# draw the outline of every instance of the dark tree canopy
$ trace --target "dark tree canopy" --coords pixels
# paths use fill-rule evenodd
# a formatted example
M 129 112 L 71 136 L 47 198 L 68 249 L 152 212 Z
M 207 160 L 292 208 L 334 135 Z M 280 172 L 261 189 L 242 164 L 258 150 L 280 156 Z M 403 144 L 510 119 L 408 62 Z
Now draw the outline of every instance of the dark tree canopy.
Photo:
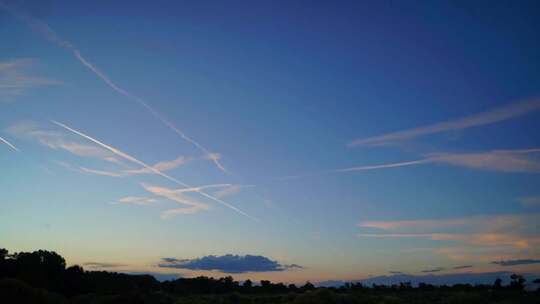
M 373 303 L 383 302 L 379 297 L 389 295 L 400 296 L 413 293 L 420 295 L 437 295 L 442 298 L 463 292 L 474 294 L 484 293 L 485 297 L 496 299 L 508 299 L 524 294 L 525 278 L 517 274 L 510 275 L 511 283 L 504 287 L 500 278 L 491 285 L 480 285 L 458 284 L 451 286 L 436 286 L 421 282 L 416 288 L 409 282 L 388 286 L 375 284 L 370 288 L 358 283 L 347 283 L 338 288 L 322 288 L 308 282 L 299 287 L 293 284 L 273 283 L 268 280 L 261 280 L 258 285 L 249 280 L 245 280 L 242 285 L 230 276 L 217 279 L 209 277 L 183 278 L 163 282 L 159 282 L 152 275 L 136 275 L 102 271 L 86 271 L 81 266 L 75 265 L 66 268 L 66 263 L 63 257 L 54 252 L 42 250 L 31 252 L 22 252 L 11 254 L 5 249 L 0 249 L 0 301 L 6 299 L 16 299 L 4 303 L 64 303 L 68 298 L 78 303 L 124 303 L 177 303 L 174 299 L 178 297 L 188 299 L 194 296 L 204 297 L 210 295 L 217 297 L 224 296 L 221 300 L 207 303 L 258 303 L 244 297 L 261 298 L 266 296 L 269 300 L 264 303 L 299 303 L 358 303 L 354 297 L 373 297 Z M 104 300 L 100 302 L 90 300 L 97 297 Z M 458 303 L 468 303 L 467 300 L 459 300 Z M 534 299 L 526 303 L 539 303 Z

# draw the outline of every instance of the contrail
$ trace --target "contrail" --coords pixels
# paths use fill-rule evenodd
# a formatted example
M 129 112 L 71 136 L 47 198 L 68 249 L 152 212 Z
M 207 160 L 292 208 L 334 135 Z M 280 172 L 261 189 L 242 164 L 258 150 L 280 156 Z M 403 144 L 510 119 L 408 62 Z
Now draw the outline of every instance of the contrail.
M 508 120 L 525 115 L 531 112 L 540 110 L 540 98 L 533 98 L 528 100 L 514 103 L 472 115 L 452 120 L 445 121 L 433 124 L 410 129 L 403 130 L 363 139 L 357 139 L 351 142 L 348 146 L 380 146 L 411 139 L 421 136 L 456 130 L 461 130 L 495 123 Z
M 47 24 L 39 20 L 19 12 L 0 1 L 0 7 L 7 11 L 17 18 L 23 21 L 35 31 L 43 35 L 46 39 L 55 44 L 72 52 L 74 56 L 80 63 L 91 71 L 111 88 L 118 93 L 136 102 L 143 107 L 162 123 L 186 141 L 193 145 L 204 154 L 215 164 L 218 169 L 225 173 L 229 173 L 219 161 L 219 159 L 205 147 L 190 137 L 180 130 L 172 123 L 166 119 L 152 107 L 143 99 L 130 93 L 116 84 L 104 73 L 82 56 L 81 52 L 71 43 L 58 36 L 54 30 L 50 28 Z
M 102 147 L 123 158 L 127 160 L 143 167 L 153 172 L 158 175 L 163 177 L 179 185 L 183 186 L 187 188 L 195 188 L 175 178 L 170 176 L 151 166 L 133 157 L 128 154 L 121 151 L 98 140 L 89 136 L 66 125 L 62 123 L 52 120 L 51 122 L 63 128 L 88 140 Z M 219 203 L 235 211 L 240 214 L 245 216 L 253 220 L 258 221 L 258 219 L 249 215 L 241 210 L 230 204 L 209 194 L 206 193 L 199 188 L 196 192 L 205 197 L 209 199 Z
M 215 188 L 220 188 L 229 187 L 233 185 L 231 184 L 213 184 L 209 185 L 199 186 L 196 187 L 186 188 L 175 190 L 173 191 L 177 193 L 192 192 L 198 192 L 204 189 Z
M 339 169 L 328 170 L 326 171 L 321 171 L 309 174 L 299 175 L 295 175 L 280 177 L 275 179 L 281 181 L 288 180 L 301 179 L 309 177 L 313 177 L 322 176 L 339 173 L 359 171 L 375 170 L 380 169 L 393 168 L 406 166 L 417 165 L 433 162 L 435 160 L 428 158 L 425 159 L 410 161 L 395 163 L 391 163 L 375 165 L 358 166 Z
M 21 151 L 5 139 L 1 137 L 0 138 L 0 142 L 2 142 L 7 145 L 14 150 L 18 152 Z
M 389 168 L 399 167 L 406 166 L 423 164 L 433 161 L 429 159 L 422 159 L 424 160 L 406 161 L 408 162 L 393 163 L 377 165 L 363 166 L 359 166 L 347 168 L 339 169 L 332 171 L 333 172 L 347 172 L 356 171 L 371 170 Z

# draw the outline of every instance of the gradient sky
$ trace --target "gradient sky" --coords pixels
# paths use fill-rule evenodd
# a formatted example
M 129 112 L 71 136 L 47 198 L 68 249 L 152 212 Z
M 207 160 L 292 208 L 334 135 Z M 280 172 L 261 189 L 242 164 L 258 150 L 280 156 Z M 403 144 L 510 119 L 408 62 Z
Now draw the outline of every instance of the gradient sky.
M 162 258 L 195 259 L 210 255 L 261 255 L 284 266 L 280 271 L 235 273 L 234 277 L 293 282 L 364 278 L 398 271 L 412 274 L 499 271 L 523 271 L 540 273 L 540 68 L 540 7 L 537 1 L 480 2 L 458 1 L 317 2 L 313 1 L 154 1 L 150 2 L 116 1 L 0 1 L 0 228 L 0 246 L 13 251 L 44 249 L 59 251 L 70 263 L 111 270 L 220 276 L 220 272 L 158 266 Z

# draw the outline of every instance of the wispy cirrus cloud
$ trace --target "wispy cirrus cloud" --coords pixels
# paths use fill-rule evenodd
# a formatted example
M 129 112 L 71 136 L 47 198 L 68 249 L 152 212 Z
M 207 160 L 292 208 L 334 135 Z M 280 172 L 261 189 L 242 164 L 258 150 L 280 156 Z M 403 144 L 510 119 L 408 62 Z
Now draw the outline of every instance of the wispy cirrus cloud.
M 194 146 L 216 165 L 217 168 L 225 173 L 229 173 L 220 162 L 220 155 L 215 153 L 211 153 L 208 149 L 197 141 L 187 135 L 157 111 L 146 101 L 142 98 L 135 95 L 120 86 L 114 82 L 94 64 L 85 58 L 81 53 L 81 51 L 70 42 L 62 38 L 47 24 L 20 11 L 13 7 L 9 6 L 4 3 L 0 2 L 0 8 L 8 12 L 16 18 L 24 22 L 34 31 L 40 34 L 49 41 L 65 49 L 69 50 L 72 54 L 81 64 L 92 72 L 108 86 L 117 93 L 126 97 L 140 105 L 158 120 L 172 131 L 178 135 L 184 140 Z
M 125 160 L 143 167 L 168 180 L 186 188 L 191 188 L 193 187 L 163 172 L 158 169 L 143 162 L 128 154 L 102 142 L 98 140 L 59 122 L 51 121 L 56 125 L 77 135 L 88 140 L 112 153 L 117 156 Z M 203 191 L 199 189 L 197 193 L 204 197 L 219 203 L 240 214 L 257 221 L 258 220 L 243 211 L 232 205 Z M 183 209 L 177 211 L 176 213 L 198 211 L 203 206 L 201 205 L 192 204 L 192 208 L 187 211 Z
M 170 161 L 163 161 L 159 162 L 152 166 L 155 169 L 161 171 L 167 171 L 175 169 L 182 165 L 186 164 L 190 159 L 186 157 L 182 156 L 180 156 L 175 159 Z M 154 174 L 153 170 L 148 169 L 143 167 L 144 168 L 137 169 L 133 169 L 124 171 L 124 173 L 128 175 L 147 174 Z
M 463 230 L 501 231 L 520 226 L 525 222 L 529 222 L 539 215 L 534 215 L 526 214 L 524 215 L 485 215 L 457 218 L 435 219 L 406 220 L 398 221 L 362 221 L 357 224 L 358 227 L 373 228 L 384 230 L 406 230 L 410 232 L 417 232 L 435 229 L 446 229 L 450 227 L 458 227 Z
M 157 203 L 158 201 L 157 199 L 148 197 L 128 196 L 127 197 L 123 197 L 117 200 L 115 203 L 119 204 L 136 205 L 146 206 L 147 205 L 153 205 Z
M 105 176 L 110 177 L 121 177 L 125 176 L 124 174 L 115 172 L 114 171 L 110 171 L 95 169 L 83 167 L 79 167 L 77 171 L 84 173 L 92 174 L 97 175 Z
M 167 199 L 186 206 L 188 207 L 183 208 L 177 208 L 168 210 L 162 213 L 161 216 L 162 219 L 166 219 L 179 214 L 192 214 L 209 209 L 208 205 L 198 201 L 184 194 L 187 192 L 197 192 L 198 190 L 188 188 L 188 191 L 179 191 L 174 189 L 170 189 L 165 187 L 161 187 L 142 184 L 143 188 L 150 193 L 157 196 L 163 197 Z M 186 190 L 185 188 L 180 190 Z
M 422 159 L 407 161 L 385 163 L 360 165 L 324 171 L 303 175 L 294 175 L 277 178 L 276 180 L 289 180 L 331 174 L 337 174 L 354 172 L 369 171 L 393 169 L 412 166 L 427 165 L 444 165 L 460 167 L 477 170 L 507 173 L 540 173 L 540 148 L 534 147 L 535 148 L 521 149 L 493 150 L 489 151 L 468 153 L 454 153 L 442 152 L 425 154 Z
M 353 140 L 348 146 L 379 146 L 388 145 L 422 136 L 455 130 L 459 130 L 491 124 L 519 117 L 534 111 L 540 110 L 540 99 L 536 98 L 525 101 L 518 102 L 507 105 L 476 114 L 453 120 L 437 123 L 430 125 L 394 132 L 378 136 Z
M 91 169 L 74 165 L 71 164 L 65 161 L 58 160 L 54 160 L 53 162 L 58 165 L 70 171 L 75 172 L 86 174 L 90 174 L 103 176 L 112 177 L 121 177 L 122 175 L 115 173 L 117 172 L 110 171 Z
M 452 241 L 460 243 L 465 243 L 469 245 L 494 246 L 503 246 L 524 249 L 529 248 L 532 244 L 536 244 L 540 243 L 540 238 L 528 237 L 513 234 L 497 233 L 358 233 L 357 237 L 380 238 L 423 238 L 430 239 L 434 241 Z
M 82 264 L 86 268 L 94 270 L 105 269 L 117 268 L 122 267 L 128 266 L 129 265 L 119 263 L 115 263 L 97 262 L 87 262 Z
M 217 153 L 211 153 L 205 148 L 201 146 L 198 148 L 205 153 L 205 158 L 213 162 L 216 166 L 219 169 L 223 172 L 229 174 L 230 172 L 221 164 L 220 159 L 222 158 L 221 154 Z
M 524 215 L 509 215 L 479 216 L 459 218 L 443 219 L 434 219 L 407 221 L 364 221 L 359 223 L 358 226 L 364 229 L 378 230 L 375 232 L 364 232 L 357 235 L 358 237 L 367 238 L 424 238 L 436 241 L 452 241 L 458 244 L 465 244 L 470 247 L 495 247 L 521 249 L 527 249 L 540 244 L 540 238 L 537 234 L 535 225 L 540 219 L 540 214 L 528 214 Z
M 214 191 L 214 196 L 219 197 L 217 198 L 222 198 L 234 195 L 239 193 L 245 188 L 249 188 L 256 187 L 253 185 L 246 185 L 234 184 L 230 184 L 215 192 Z
M 30 76 L 28 70 L 34 66 L 35 66 L 35 59 L 24 58 L 22 59 L 16 59 L 9 61 L 0 62 L 0 102 L 8 102 L 13 101 L 15 97 L 23 95 L 36 88 L 62 84 L 59 81 L 41 77 Z
M 116 163 L 119 162 L 113 153 L 94 145 L 88 145 L 66 134 L 57 131 L 40 128 L 35 122 L 28 121 L 18 123 L 7 128 L 6 131 L 10 134 L 17 137 L 32 139 L 49 148 L 55 150 L 62 150 L 81 157 L 87 157 L 100 159 L 104 161 Z
M 143 188 L 147 191 L 157 196 L 165 197 L 166 198 L 177 203 L 189 206 L 188 208 L 177 208 L 164 211 L 161 215 L 161 219 L 167 219 L 175 215 L 196 213 L 200 211 L 208 210 L 209 206 L 194 199 L 188 196 L 189 193 L 199 193 L 200 191 L 218 188 L 227 189 L 235 185 L 227 184 L 215 184 L 193 187 L 177 189 L 169 189 L 169 188 L 153 186 L 142 184 Z
M 425 155 L 424 159 L 419 160 L 371 165 L 356 166 L 334 170 L 331 172 L 342 173 L 360 171 L 375 170 L 429 164 L 441 164 L 461 167 L 478 170 L 499 172 L 512 173 L 540 173 L 540 148 L 531 148 L 529 149 L 499 150 L 494 150 L 485 152 L 467 153 L 432 153 Z
M 536 173 L 540 172 L 540 148 L 533 148 L 529 149 L 498 150 L 476 153 L 463 153 L 459 154 L 445 153 L 428 154 L 428 159 L 433 162 L 481 170 L 501 172 L 523 172 Z
M 136 169 L 123 169 L 115 171 L 90 168 L 83 167 L 79 167 L 73 170 L 78 172 L 97 175 L 111 177 L 123 177 L 137 175 L 152 174 L 156 174 L 154 170 L 144 167 Z M 187 162 L 187 158 L 180 155 L 177 159 L 169 161 L 162 161 L 155 164 L 151 166 L 155 169 L 162 172 L 169 171 L 177 168 Z

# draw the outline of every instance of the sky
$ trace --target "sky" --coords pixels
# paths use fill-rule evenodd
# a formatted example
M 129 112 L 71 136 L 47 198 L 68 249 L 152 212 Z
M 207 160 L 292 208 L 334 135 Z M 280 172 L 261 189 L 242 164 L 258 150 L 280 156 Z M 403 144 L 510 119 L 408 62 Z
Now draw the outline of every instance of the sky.
M 289 282 L 352 280 L 395 275 L 466 275 L 507 272 L 540 273 L 540 41 L 540 6 L 537 1 L 502 2 L 480 1 L 339 1 L 144 1 L 12 1 L 0 0 L 0 246 L 14 252 L 42 249 L 58 251 L 68 262 L 88 268 L 188 277 L 203 275 Z

